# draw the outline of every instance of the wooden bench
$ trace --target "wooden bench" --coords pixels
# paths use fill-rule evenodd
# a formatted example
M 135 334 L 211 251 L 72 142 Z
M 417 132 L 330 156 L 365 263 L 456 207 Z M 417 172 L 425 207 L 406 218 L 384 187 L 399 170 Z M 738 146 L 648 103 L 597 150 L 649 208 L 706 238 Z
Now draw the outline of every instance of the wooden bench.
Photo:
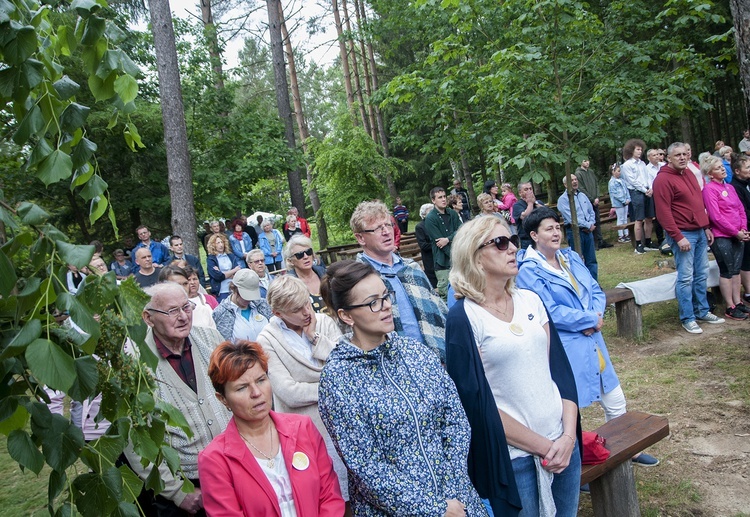
M 632 339 L 640 339 L 643 335 L 641 306 L 636 303 L 634 295 L 630 289 L 624 288 L 612 288 L 604 291 L 607 305 L 614 304 L 617 324 L 617 335 L 621 337 Z M 717 301 L 723 300 L 717 282 L 711 280 L 711 274 L 707 281 L 707 287 L 711 289 Z M 675 299 L 675 293 L 671 290 L 669 299 Z
M 605 446 L 610 452 L 610 457 L 603 463 L 596 465 L 583 465 L 581 473 L 581 485 L 589 484 L 594 515 L 598 517 L 641 517 L 631 457 L 658 442 L 669 435 L 669 424 L 667 418 L 640 412 L 628 412 L 608 422 L 595 431 L 607 440 Z

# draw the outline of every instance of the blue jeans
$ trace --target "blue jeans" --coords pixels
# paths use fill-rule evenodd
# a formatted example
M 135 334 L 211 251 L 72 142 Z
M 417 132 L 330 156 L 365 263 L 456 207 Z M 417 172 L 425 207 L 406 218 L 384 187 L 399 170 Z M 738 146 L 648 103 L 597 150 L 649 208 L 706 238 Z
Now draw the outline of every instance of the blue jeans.
M 562 473 L 553 475 L 552 491 L 558 517 L 573 517 L 577 515 L 579 498 L 581 467 L 581 459 L 577 442 L 570 458 L 570 464 Z M 512 460 L 512 464 L 520 498 L 523 508 L 518 517 L 539 517 L 539 498 L 537 482 L 537 476 L 533 456 L 526 456 Z
M 693 231 L 682 231 L 683 236 L 689 241 L 691 249 L 685 252 L 681 251 L 675 241 L 668 234 L 666 239 L 671 248 L 674 255 L 677 272 L 677 278 L 675 292 L 679 307 L 679 316 L 682 323 L 693 321 L 697 318 L 705 316 L 709 311 L 709 306 L 707 300 L 707 290 L 708 260 L 707 251 L 708 245 L 704 230 L 695 230 Z
M 587 268 L 590 272 L 594 280 L 598 282 L 598 266 L 595 249 L 594 237 L 592 233 L 580 231 L 579 233 L 581 242 L 581 255 Z M 572 229 L 566 229 L 566 236 L 569 246 L 573 247 L 573 236 Z

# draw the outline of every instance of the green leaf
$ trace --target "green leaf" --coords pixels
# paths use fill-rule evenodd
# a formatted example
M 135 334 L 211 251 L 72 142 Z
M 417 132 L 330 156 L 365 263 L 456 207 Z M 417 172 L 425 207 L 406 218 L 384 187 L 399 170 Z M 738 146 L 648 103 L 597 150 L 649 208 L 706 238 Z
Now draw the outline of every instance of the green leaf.
M 72 484 L 76 492 L 76 506 L 84 517 L 92 517 L 111 514 L 117 507 L 122 495 L 122 476 L 116 467 L 112 466 L 100 473 L 90 473 L 79 475 Z
M 30 319 L 11 340 L 0 355 L 0 360 L 5 360 L 6 358 L 15 356 L 23 353 L 27 346 L 31 344 L 35 340 L 41 336 L 42 328 L 41 322 L 37 319 Z
M 34 26 L 23 26 L 15 31 L 15 36 L 4 45 L 3 52 L 4 61 L 11 66 L 15 66 L 19 65 L 31 57 L 36 50 L 38 42 L 36 32 Z M 4 30 L 13 30 L 6 27 Z
M 57 92 L 60 99 L 62 100 L 66 100 L 72 97 L 77 93 L 80 88 L 79 84 L 72 80 L 66 75 L 60 79 L 53 84 L 53 86 Z
M 7 258 L 4 250 L 0 252 L 0 296 L 4 298 L 8 297 L 15 286 L 17 281 L 17 278 L 13 264 L 8 256 Z
M 63 292 L 58 296 L 57 305 L 61 310 L 68 310 L 72 319 L 83 331 L 89 335 L 89 339 L 93 340 L 97 340 L 101 334 L 99 323 L 93 318 L 93 314 L 91 310 L 80 302 L 77 297 L 67 292 Z
M 64 471 L 60 471 L 52 470 L 50 474 L 48 486 L 48 500 L 51 504 L 57 496 L 61 493 L 63 489 L 67 487 L 67 476 Z
M 127 502 L 133 502 L 139 495 L 144 485 L 143 481 L 129 468 L 125 464 L 119 467 L 123 481 L 123 499 Z
M 176 474 L 180 467 L 180 460 L 179 455 L 176 450 L 169 446 L 161 446 L 161 451 L 169 469 L 172 474 Z
M 112 115 L 109 120 L 109 121 L 107 125 L 107 129 L 109 130 L 115 127 L 117 124 L 119 116 L 119 110 L 115 109 Z
M 32 417 L 32 429 L 36 436 L 40 436 L 42 440 L 42 450 L 47 463 L 55 470 L 62 471 L 77 461 L 85 444 L 84 436 L 81 430 L 62 415 L 52 414 L 45 427 L 38 427 Z
M 102 101 L 107 100 L 115 96 L 114 83 L 118 74 L 112 73 L 104 79 L 102 79 L 95 75 L 90 75 L 88 81 L 89 88 L 97 101 Z
M 83 286 L 79 286 L 79 291 L 76 297 L 84 303 L 96 313 L 101 313 L 113 303 L 117 294 L 117 282 L 115 273 L 110 271 L 101 276 L 97 275 L 90 275 L 86 278 Z
M 97 12 L 102 7 L 94 0 L 74 0 L 72 3 L 70 8 L 75 10 L 80 17 L 85 18 L 89 17 L 92 14 Z
M 46 339 L 38 338 L 29 345 L 25 352 L 25 357 L 34 376 L 50 388 L 67 392 L 75 380 L 75 367 L 73 358 L 67 354 L 55 343 Z
M 71 157 L 67 154 L 60 150 L 55 150 L 40 162 L 37 168 L 37 177 L 47 186 L 69 177 L 72 175 L 73 166 Z
M 23 223 L 30 226 L 39 225 L 43 223 L 49 219 L 49 214 L 36 204 L 28 202 L 21 202 L 16 210 L 21 217 Z
M 98 146 L 93 142 L 84 137 L 77 143 L 71 156 L 74 168 L 79 168 L 86 164 L 96 151 Z
M 168 403 L 163 401 L 159 401 L 156 407 L 168 416 L 168 425 L 176 427 L 180 427 L 183 431 L 185 431 L 188 437 L 192 437 L 193 435 L 192 431 L 183 414 L 175 407 Z
M 8 437 L 7 446 L 9 455 L 24 468 L 27 468 L 38 475 L 44 464 L 44 457 L 32 440 L 28 433 L 22 430 L 13 430 Z
M 151 470 L 149 473 L 145 482 L 145 488 L 148 490 L 153 490 L 154 494 L 158 495 L 164 488 L 164 482 L 161 477 L 158 469 L 156 465 L 153 465 Z
M 128 123 L 126 127 L 126 139 L 129 135 L 132 140 L 132 142 L 140 148 L 145 148 L 144 144 L 143 144 L 139 133 L 136 126 L 132 123 Z M 129 146 L 134 150 L 133 145 Z
M 30 89 L 36 88 L 45 78 L 45 67 L 42 62 L 34 59 L 27 59 L 20 67 L 21 74 L 19 76 L 19 83 L 23 86 Z
M 102 36 L 106 27 L 106 20 L 97 16 L 90 16 L 85 23 L 85 28 L 81 40 L 81 45 L 94 45 Z
M 11 415 L 0 422 L 0 433 L 6 435 L 15 430 L 24 429 L 29 419 L 29 413 L 24 407 L 19 405 Z
M 103 216 L 107 209 L 109 203 L 106 197 L 102 196 L 97 196 L 91 200 L 89 218 L 89 220 L 92 225 L 99 219 Z
M 57 240 L 55 244 L 62 260 L 68 265 L 72 265 L 79 269 L 86 267 L 90 263 L 96 248 L 92 245 L 76 245 L 63 241 Z
M 48 141 L 43 137 L 37 144 L 34 148 L 29 159 L 28 164 L 29 167 L 33 167 L 36 165 L 53 152 L 53 150 Z
M 86 447 L 94 449 L 96 458 L 102 457 L 111 464 L 115 464 L 127 444 L 127 440 L 122 436 L 105 434 L 99 438 L 89 443 Z
M 135 79 L 129 75 L 122 75 L 115 80 L 114 87 L 115 90 L 125 104 L 134 101 L 138 93 L 138 85 Z
M 140 517 L 140 513 L 137 507 L 132 502 L 120 501 L 116 509 L 111 513 L 112 517 Z M 125 483 L 125 480 L 122 481 Z
M 71 132 L 83 126 L 90 111 L 90 108 L 74 102 L 68 105 L 63 112 L 60 118 L 60 123 L 63 129 L 65 129 Z
M 45 123 L 42 110 L 35 104 L 22 120 L 13 136 L 13 140 L 19 145 L 25 145 L 31 136 L 36 136 L 45 127 Z
M 98 376 L 97 360 L 92 356 L 84 356 L 75 359 L 74 364 L 75 365 L 76 379 L 67 394 L 73 399 L 82 402 L 94 394 L 98 383 Z
M 120 58 L 121 50 L 106 50 L 96 70 L 95 76 L 103 80 L 110 76 L 119 69 Z
M 71 185 L 70 187 L 71 191 L 75 191 L 75 188 L 85 184 L 93 175 L 95 171 L 93 167 L 89 163 L 85 163 L 77 168 L 71 181 Z
M 81 190 L 80 195 L 83 199 L 87 200 L 91 200 L 98 196 L 100 196 L 106 191 L 108 184 L 98 175 L 94 175 L 86 184 L 84 188 Z

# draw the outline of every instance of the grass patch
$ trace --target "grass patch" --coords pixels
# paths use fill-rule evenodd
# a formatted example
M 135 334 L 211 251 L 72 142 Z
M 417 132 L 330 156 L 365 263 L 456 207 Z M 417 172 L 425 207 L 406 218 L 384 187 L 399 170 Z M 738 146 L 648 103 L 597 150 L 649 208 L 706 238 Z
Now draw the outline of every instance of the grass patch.
M 51 470 L 48 466 L 44 467 L 38 476 L 27 470 L 22 470 L 16 462 L 7 453 L 7 439 L 1 439 L 0 444 L 0 479 L 2 479 L 2 490 L 0 490 L 0 516 L 36 516 L 49 515 L 47 508 L 47 483 Z

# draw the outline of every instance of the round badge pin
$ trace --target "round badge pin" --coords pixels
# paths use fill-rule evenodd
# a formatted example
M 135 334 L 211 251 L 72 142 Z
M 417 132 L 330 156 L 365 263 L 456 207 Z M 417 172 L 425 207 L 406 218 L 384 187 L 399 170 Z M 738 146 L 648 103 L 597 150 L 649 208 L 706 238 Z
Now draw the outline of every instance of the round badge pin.
M 265 319 L 263 315 L 261 314 L 255 314 L 254 319 L 259 322 L 263 321 Z
M 722 191 L 721 195 L 724 197 L 728 197 L 728 193 L 725 189 L 724 191 Z
M 303 452 L 298 451 L 294 453 L 292 461 L 292 465 L 296 470 L 303 471 L 307 469 L 310 465 L 310 461 L 307 455 Z
M 518 336 L 522 336 L 524 333 L 523 327 L 520 325 L 516 323 L 512 323 L 509 327 L 509 329 L 514 335 Z

